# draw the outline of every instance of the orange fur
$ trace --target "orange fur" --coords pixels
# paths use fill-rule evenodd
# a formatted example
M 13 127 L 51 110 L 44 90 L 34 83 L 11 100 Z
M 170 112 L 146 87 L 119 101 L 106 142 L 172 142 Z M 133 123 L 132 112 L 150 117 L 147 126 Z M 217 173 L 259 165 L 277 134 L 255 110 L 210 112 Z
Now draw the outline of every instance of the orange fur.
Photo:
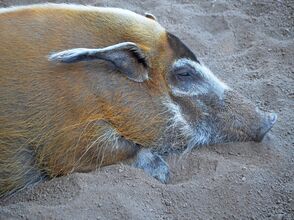
M 117 162 L 133 156 L 136 150 L 130 147 L 137 143 L 144 147 L 154 146 L 163 132 L 163 124 L 168 123 L 164 107 L 159 100 L 167 91 L 164 78 L 164 74 L 172 53 L 166 44 L 166 31 L 155 21 L 125 10 L 48 4 L 22 7 L 11 9 L 0 9 L 0 50 L 2 54 L 0 58 L 0 111 L 0 196 L 7 192 L 21 188 L 30 183 L 39 182 L 41 173 L 45 173 L 50 177 L 68 174 L 74 171 L 88 171 L 97 167 Z M 109 70 L 107 63 L 103 62 L 80 63 L 69 65 L 58 65 L 50 63 L 47 58 L 50 53 L 66 49 L 82 47 L 91 48 L 100 48 L 126 41 L 135 42 L 146 53 L 150 66 L 150 74 L 151 80 L 143 83 L 136 83 L 131 81 L 117 72 Z M 126 148 L 113 149 L 117 141 Z M 109 133 L 109 137 L 104 136 Z

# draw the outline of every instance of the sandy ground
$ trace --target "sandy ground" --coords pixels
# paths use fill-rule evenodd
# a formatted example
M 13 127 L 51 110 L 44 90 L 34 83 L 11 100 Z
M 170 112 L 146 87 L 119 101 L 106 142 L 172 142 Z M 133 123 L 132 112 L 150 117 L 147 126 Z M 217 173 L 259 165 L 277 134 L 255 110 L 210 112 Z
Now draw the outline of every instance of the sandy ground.
M 147 1 L 119 0 L 110 1 L 104 0 L 67 1 L 57 0 L 52 2 L 72 2 L 102 6 L 112 6 L 126 8 L 139 13 L 150 12 L 157 16 L 160 23 L 170 31 L 178 35 L 193 50 L 200 60 L 207 64 L 212 70 L 232 87 L 248 97 L 264 110 L 273 110 L 279 114 L 278 122 L 262 143 L 240 143 L 224 144 L 197 149 L 183 159 L 176 155 L 171 155 L 169 161 L 173 174 L 171 183 L 163 185 L 141 171 L 122 164 L 110 166 L 94 172 L 85 174 L 78 173 L 44 183 L 32 190 L 27 190 L 8 200 L 0 202 L 0 219 L 268 219 L 287 220 L 294 219 L 294 97 L 294 2 L 290 0 L 262 1 L 218 0 L 214 1 L 194 0 L 151 0 Z M 4 6 L 42 2 L 37 0 L 1 0 L 0 6 Z

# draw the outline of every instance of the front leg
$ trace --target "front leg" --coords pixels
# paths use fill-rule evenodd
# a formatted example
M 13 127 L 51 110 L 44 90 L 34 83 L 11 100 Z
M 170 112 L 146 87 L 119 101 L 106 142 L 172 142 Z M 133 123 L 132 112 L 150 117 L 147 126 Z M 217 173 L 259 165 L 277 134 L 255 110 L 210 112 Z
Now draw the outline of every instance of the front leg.
M 147 149 L 143 149 L 138 152 L 138 153 L 135 159 L 135 162 L 133 162 L 133 166 L 140 169 L 144 170 L 145 172 L 158 180 L 163 183 L 167 183 L 170 177 L 170 173 L 168 164 L 167 164 L 161 156 L 156 153 L 152 152 L 150 152 L 152 151 Z
M 129 159 L 135 157 L 140 148 L 139 145 L 125 138 L 109 123 L 103 120 L 98 120 L 82 124 L 78 127 L 72 127 L 74 128 L 61 135 L 53 142 L 44 147 L 40 148 L 37 155 L 38 163 L 45 168 L 49 177 L 52 177 L 64 175 L 75 172 L 88 172 L 104 166 L 118 163 Z M 59 144 L 63 142 L 63 146 Z

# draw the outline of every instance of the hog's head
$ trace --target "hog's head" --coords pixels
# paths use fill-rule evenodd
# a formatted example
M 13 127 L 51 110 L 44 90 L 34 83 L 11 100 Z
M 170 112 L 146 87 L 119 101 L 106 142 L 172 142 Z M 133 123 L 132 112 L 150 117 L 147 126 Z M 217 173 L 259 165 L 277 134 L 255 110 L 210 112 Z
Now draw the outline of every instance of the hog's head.
M 189 148 L 196 146 L 225 142 L 248 141 L 261 141 L 266 133 L 270 130 L 277 120 L 277 115 L 274 113 L 268 113 L 260 110 L 250 101 L 239 93 L 235 91 L 216 77 L 206 66 L 200 63 L 194 55 L 178 38 L 168 33 L 170 45 L 174 52 L 174 58 L 170 69 L 166 75 L 167 83 L 170 90 L 170 101 L 166 103 L 168 107 L 173 113 L 173 124 L 180 129 L 181 133 L 187 137 Z

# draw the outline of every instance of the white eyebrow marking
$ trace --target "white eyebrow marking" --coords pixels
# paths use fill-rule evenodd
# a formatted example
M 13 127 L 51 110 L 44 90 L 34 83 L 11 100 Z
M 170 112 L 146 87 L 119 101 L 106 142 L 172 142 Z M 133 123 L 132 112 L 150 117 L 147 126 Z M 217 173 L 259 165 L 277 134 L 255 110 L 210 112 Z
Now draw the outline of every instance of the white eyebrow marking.
M 223 97 L 225 90 L 229 90 L 230 88 L 224 83 L 220 80 L 204 65 L 185 58 L 183 58 L 178 60 L 172 65 L 176 68 L 178 68 L 187 64 L 191 66 L 200 74 L 204 80 L 204 84 L 196 87 L 196 85 L 192 92 L 191 90 L 189 93 L 182 91 L 176 88 L 173 88 L 173 92 L 177 94 L 177 95 L 190 95 L 190 96 L 194 95 L 205 94 L 211 91 L 215 92 L 218 96 Z

